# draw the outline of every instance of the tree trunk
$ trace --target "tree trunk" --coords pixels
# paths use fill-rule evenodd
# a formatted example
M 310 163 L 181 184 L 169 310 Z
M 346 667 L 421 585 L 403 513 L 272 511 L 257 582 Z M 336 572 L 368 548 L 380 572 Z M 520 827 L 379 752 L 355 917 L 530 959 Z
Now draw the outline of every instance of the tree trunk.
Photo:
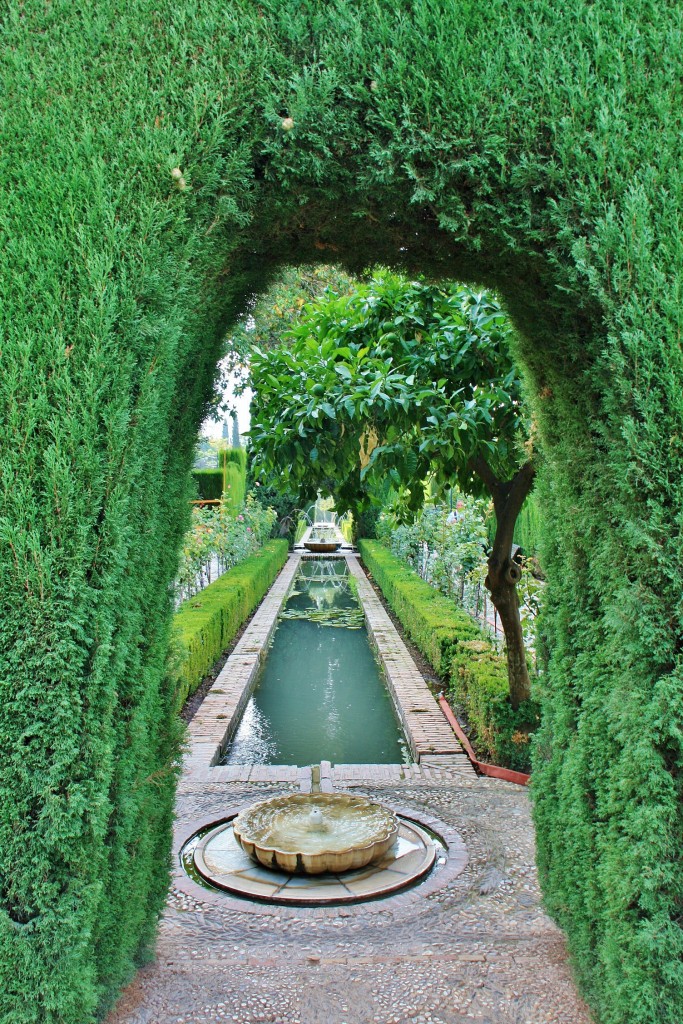
M 521 569 L 512 559 L 512 550 L 514 527 L 523 503 L 533 484 L 535 469 L 531 462 L 526 463 L 509 482 L 502 482 L 497 478 L 483 458 L 472 461 L 472 469 L 479 475 L 493 499 L 496 518 L 496 533 L 491 553 L 488 560 L 488 572 L 485 583 L 502 623 L 506 642 L 510 698 L 513 709 L 517 709 L 521 702 L 529 698 L 531 693 L 531 682 L 527 665 L 516 584 L 521 577 Z
M 502 562 L 497 558 L 494 545 L 494 550 L 488 560 L 488 573 L 485 584 L 491 595 L 491 599 L 499 615 L 505 636 L 511 706 L 516 710 L 522 702 L 531 696 L 531 683 L 528 670 L 519 609 L 519 602 L 515 583 L 508 580 L 506 576 L 511 566 L 518 568 L 514 562 L 508 557 Z

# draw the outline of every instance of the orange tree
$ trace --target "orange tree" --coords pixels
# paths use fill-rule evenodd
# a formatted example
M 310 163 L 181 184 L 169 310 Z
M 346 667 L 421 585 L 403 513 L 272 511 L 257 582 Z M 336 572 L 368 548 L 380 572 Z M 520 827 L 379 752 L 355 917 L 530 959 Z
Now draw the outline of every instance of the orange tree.
M 406 512 L 415 512 L 424 502 L 424 483 L 429 477 L 443 483 L 455 480 L 462 489 L 493 499 L 497 527 L 489 556 L 486 583 L 505 630 L 511 703 L 515 709 L 530 696 L 530 681 L 525 654 L 516 587 L 521 572 L 511 556 L 515 521 L 533 484 L 535 468 L 522 405 L 521 383 L 507 347 L 513 327 L 494 297 L 459 285 L 436 286 L 382 271 L 349 295 L 328 294 L 307 307 L 298 325 L 285 334 L 281 347 L 267 352 L 256 348 L 251 361 L 252 411 L 251 438 L 257 465 L 276 475 L 282 487 L 299 490 L 301 500 L 313 497 L 318 489 L 336 494 L 340 503 L 361 514 L 387 477 L 399 492 Z

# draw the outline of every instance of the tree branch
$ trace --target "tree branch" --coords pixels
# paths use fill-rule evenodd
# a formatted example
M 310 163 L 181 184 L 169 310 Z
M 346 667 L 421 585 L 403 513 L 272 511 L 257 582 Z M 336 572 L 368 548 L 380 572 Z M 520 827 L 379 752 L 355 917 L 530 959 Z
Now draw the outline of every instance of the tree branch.
M 479 476 L 494 501 L 494 505 L 500 500 L 502 483 L 496 476 L 482 455 L 478 454 L 469 459 L 468 465 L 472 472 Z
M 506 487 L 505 497 L 499 509 L 494 500 L 496 511 L 497 527 L 494 542 L 494 551 L 498 556 L 506 559 L 510 557 L 512 546 L 515 523 L 523 505 L 525 499 L 532 487 L 536 471 L 533 462 L 529 461 L 520 468 Z

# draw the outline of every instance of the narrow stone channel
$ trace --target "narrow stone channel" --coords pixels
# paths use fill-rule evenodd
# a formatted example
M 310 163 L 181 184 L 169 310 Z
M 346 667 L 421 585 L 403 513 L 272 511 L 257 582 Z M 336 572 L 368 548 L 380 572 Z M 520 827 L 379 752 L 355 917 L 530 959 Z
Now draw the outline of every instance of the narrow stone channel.
M 388 763 L 408 763 L 411 754 L 397 718 L 379 665 L 370 646 L 362 610 L 350 584 L 346 560 L 315 560 L 302 562 L 267 655 L 261 676 L 221 764 L 285 764 L 302 766 L 326 760 L 337 764 Z
M 327 607 L 324 593 L 318 592 L 320 608 L 312 609 L 310 599 L 304 599 L 317 622 L 295 622 L 302 610 L 295 605 L 300 595 L 294 594 L 280 626 L 305 626 L 321 636 L 343 621 L 344 644 L 347 634 L 360 631 L 364 621 L 371 647 L 345 661 L 343 676 L 336 672 L 330 684 L 330 664 L 338 659 L 330 654 L 335 641 L 322 650 L 312 673 L 318 695 L 308 697 L 309 709 L 287 712 L 280 734 L 284 745 L 279 748 L 256 700 L 244 715 L 267 662 L 277 672 L 281 660 L 267 657 L 280 614 L 292 591 L 302 562 L 301 554 L 293 553 L 209 691 L 189 727 L 190 748 L 185 763 L 189 771 L 211 771 L 213 779 L 251 777 L 258 777 L 288 780 L 294 772 L 318 759 L 352 771 L 354 765 L 392 767 L 402 776 L 407 760 L 471 772 L 472 768 L 402 640 L 369 583 L 354 553 L 336 560 L 335 577 L 347 568 L 361 607 Z M 346 729 L 335 752 L 328 739 L 304 750 L 298 741 L 305 732 L 313 739 L 325 729 L 331 734 L 340 702 L 346 703 Z M 302 681 L 303 659 L 297 642 L 286 646 L 288 700 L 297 701 Z M 343 696 L 344 687 L 349 688 L 361 662 L 372 673 L 374 690 L 369 705 L 361 690 Z M 380 751 L 372 750 L 376 721 L 366 730 L 361 719 L 372 703 L 382 710 L 384 739 L 379 740 Z M 275 704 L 281 705 L 286 694 L 275 678 Z M 268 766 L 278 763 L 284 770 L 273 775 Z M 371 651 L 375 653 L 382 669 L 379 675 Z M 326 586 L 311 579 L 311 585 L 326 591 Z M 386 746 L 388 736 L 394 744 L 393 754 Z M 325 700 L 329 706 L 328 722 L 325 727 Z M 313 714 L 314 701 L 322 717 Z M 244 716 L 243 735 L 237 735 Z M 228 763 L 220 764 L 228 751 Z

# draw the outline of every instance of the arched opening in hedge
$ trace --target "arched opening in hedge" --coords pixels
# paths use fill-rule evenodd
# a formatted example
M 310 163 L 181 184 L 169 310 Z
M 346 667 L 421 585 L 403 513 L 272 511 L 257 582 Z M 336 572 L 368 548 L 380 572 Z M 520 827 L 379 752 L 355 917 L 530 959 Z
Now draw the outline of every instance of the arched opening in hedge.
M 544 628 L 549 670 L 545 722 L 536 753 L 534 794 L 541 871 L 548 906 L 567 931 L 580 980 L 602 1021 L 675 1024 L 683 1003 L 680 834 L 683 703 L 680 602 L 683 423 L 678 214 L 682 192 L 678 112 L 680 11 L 654 11 L 643 0 L 613 12 L 582 3 L 452 5 L 416 0 L 398 14 L 390 2 L 276 2 L 240 6 L 109 2 L 90 11 L 35 10 L 14 14 L 7 24 L 6 93 L 13 103 L 2 159 L 8 198 L 0 218 L 9 271 L 3 283 L 4 326 L 0 522 L 2 530 L 0 761 L 0 1009 L 18 1024 L 50 1020 L 83 1024 L 110 1001 L 151 946 L 166 884 L 177 741 L 172 685 L 165 671 L 170 615 L 168 591 L 185 522 L 188 467 L 224 331 L 250 291 L 263 289 L 280 265 L 324 258 L 358 269 L 377 262 L 493 286 L 503 295 L 521 333 L 519 361 L 529 378 L 544 456 L 540 485 L 549 527 L 545 556 L 551 579 Z

